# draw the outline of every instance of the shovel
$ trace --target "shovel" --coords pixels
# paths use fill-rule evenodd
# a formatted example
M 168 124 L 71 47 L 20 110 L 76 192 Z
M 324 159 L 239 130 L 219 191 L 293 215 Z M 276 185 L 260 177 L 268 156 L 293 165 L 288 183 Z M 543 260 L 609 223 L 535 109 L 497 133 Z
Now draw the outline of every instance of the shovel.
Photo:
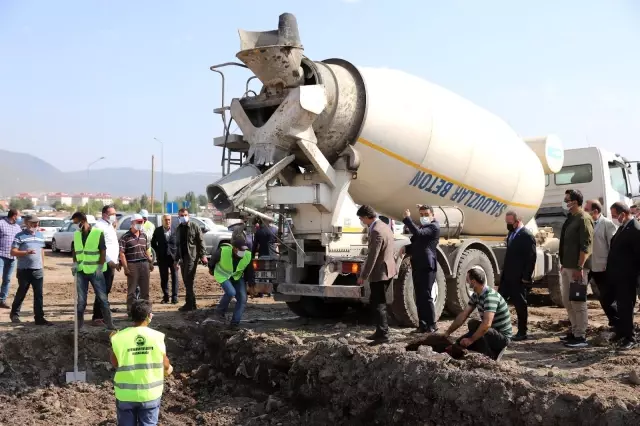
M 77 290 L 78 282 L 78 276 L 79 272 L 76 271 L 75 275 L 74 296 L 74 364 L 74 372 L 66 372 L 66 383 L 79 382 L 86 382 L 86 371 L 78 371 L 78 314 L 77 310 L 78 296 Z

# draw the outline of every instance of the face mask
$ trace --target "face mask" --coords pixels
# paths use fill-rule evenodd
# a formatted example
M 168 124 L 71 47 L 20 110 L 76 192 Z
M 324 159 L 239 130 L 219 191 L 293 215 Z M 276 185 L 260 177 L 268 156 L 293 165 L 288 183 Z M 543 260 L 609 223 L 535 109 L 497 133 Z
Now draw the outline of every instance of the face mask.
M 179 222 L 180 224 L 184 224 L 188 223 L 188 217 L 186 216 L 179 216 Z
M 36 230 L 37 230 L 38 226 L 34 226 L 36 227 L 29 227 L 28 229 L 30 233 L 35 234 Z
M 116 221 L 116 215 L 111 215 L 108 217 L 108 221 L 110 224 L 114 224 Z
M 78 229 L 82 230 L 84 229 L 84 225 L 82 223 L 78 223 L 76 224 L 78 227 Z
M 140 230 L 142 230 L 143 226 L 143 225 L 138 223 L 134 225 L 134 228 L 139 231 Z
M 563 201 L 562 206 L 562 207 L 564 211 L 568 211 L 569 210 L 569 206 L 567 202 Z
M 423 225 L 429 224 L 431 221 L 430 217 L 422 217 L 421 215 L 420 219 L 420 223 Z
M 366 227 L 367 225 L 361 220 L 360 219 L 360 223 L 362 227 Z
M 243 257 L 245 255 L 245 251 L 243 250 L 238 250 L 237 252 L 237 256 L 239 257 Z
M 514 224 L 509 224 L 509 222 L 506 226 L 509 232 L 513 232 L 515 228 Z

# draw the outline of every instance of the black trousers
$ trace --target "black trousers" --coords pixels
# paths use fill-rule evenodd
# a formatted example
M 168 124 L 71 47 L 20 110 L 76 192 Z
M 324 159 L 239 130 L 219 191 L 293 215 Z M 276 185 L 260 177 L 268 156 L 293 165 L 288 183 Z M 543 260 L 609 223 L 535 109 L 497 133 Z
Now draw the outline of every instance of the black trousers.
M 436 322 L 434 301 L 432 296 L 432 292 L 436 277 L 436 271 L 416 265 L 412 265 L 412 276 L 414 288 L 415 298 L 419 321 L 419 328 L 426 329 L 435 326 Z
M 607 283 L 607 275 L 606 271 L 600 272 L 592 272 L 590 274 L 590 279 L 593 279 L 599 291 L 599 301 L 603 310 L 607 317 L 610 327 L 616 327 L 619 322 L 619 317 L 616 299 L 615 288 Z
M 185 304 L 192 307 L 196 307 L 196 298 L 194 290 L 194 283 L 197 267 L 197 262 L 192 262 L 187 259 L 183 259 L 181 267 L 181 273 L 185 288 Z
M 526 334 L 528 330 L 528 310 L 527 297 L 530 289 L 522 283 L 522 281 L 515 282 L 513 281 L 507 280 L 505 281 L 501 281 L 498 291 L 506 301 L 510 301 L 513 305 L 516 311 L 518 327 L 518 333 Z
M 178 278 L 174 260 L 170 257 L 168 258 L 158 259 L 158 266 L 161 282 L 161 287 L 163 294 L 165 300 L 169 298 L 169 288 L 168 284 L 169 280 L 169 273 L 171 276 L 171 298 L 175 300 L 178 298 Z
M 114 271 L 111 267 L 107 266 L 107 270 L 103 274 L 105 279 L 106 291 L 107 297 L 110 293 L 112 288 L 114 277 Z M 92 320 L 104 319 L 100 303 L 96 295 L 94 299 L 93 309 Z
M 370 298 L 370 302 L 374 311 L 374 318 L 376 325 L 376 334 L 387 336 L 389 331 L 386 304 L 386 292 L 390 284 L 391 279 L 388 280 L 375 282 L 370 282 L 370 287 L 371 293 Z
M 470 345 L 467 349 L 476 352 L 481 353 L 495 360 L 499 354 L 509 343 L 509 339 L 493 328 L 489 328 L 485 335 L 480 338 Z M 477 330 L 481 323 L 481 321 L 474 319 L 468 320 L 468 332 L 455 343 L 459 343 L 464 338 L 470 338 Z
M 19 316 L 22 305 L 28 291 L 29 287 L 33 288 L 34 297 L 33 302 L 34 317 L 36 321 L 44 320 L 43 299 L 43 269 L 18 269 L 17 271 L 18 289 L 14 298 L 11 309 L 10 316 Z
M 623 279 L 616 281 L 615 291 L 615 295 L 619 318 L 618 326 L 616 328 L 618 333 L 623 337 L 635 341 L 634 334 L 634 326 L 633 322 L 634 310 L 636 302 L 637 292 L 637 276 L 631 276 L 629 277 L 620 277 Z

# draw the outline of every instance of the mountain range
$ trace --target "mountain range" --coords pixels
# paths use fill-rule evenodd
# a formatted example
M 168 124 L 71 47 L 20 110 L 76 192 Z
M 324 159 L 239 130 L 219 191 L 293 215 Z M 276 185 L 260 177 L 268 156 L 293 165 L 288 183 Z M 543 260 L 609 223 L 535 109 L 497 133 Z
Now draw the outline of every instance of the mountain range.
M 94 193 L 98 192 L 109 193 L 115 198 L 122 196 L 138 197 L 143 194 L 151 195 L 151 171 L 128 168 L 108 168 L 69 172 L 63 172 L 42 159 L 29 154 L 0 150 L 0 197 L 8 198 L 19 193 L 63 192 L 67 193 L 90 192 Z M 169 198 L 183 195 L 190 191 L 200 194 L 205 194 L 206 186 L 216 181 L 221 175 L 217 173 L 194 172 L 190 173 L 170 173 L 164 172 L 164 189 Z M 154 192 L 156 197 L 161 197 L 161 171 L 154 171 Z

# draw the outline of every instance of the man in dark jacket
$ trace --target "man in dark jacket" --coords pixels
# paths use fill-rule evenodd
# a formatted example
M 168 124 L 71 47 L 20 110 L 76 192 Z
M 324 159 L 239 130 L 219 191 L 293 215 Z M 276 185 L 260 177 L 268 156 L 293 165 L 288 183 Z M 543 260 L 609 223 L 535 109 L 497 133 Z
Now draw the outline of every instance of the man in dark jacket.
M 619 316 L 619 320 L 616 326 L 616 339 L 619 340 L 618 348 L 622 350 L 634 349 L 637 345 L 637 341 L 634 335 L 633 313 L 637 295 L 637 284 L 640 271 L 640 222 L 631 215 L 629 207 L 621 202 L 616 202 L 610 207 L 611 217 L 620 226 L 612 239 L 607 261 L 607 282 L 614 285 L 616 302 Z
M 151 248 L 155 251 L 161 280 L 161 288 L 163 292 L 163 298 L 161 303 L 168 304 L 170 299 L 172 304 L 178 304 L 178 282 L 176 264 L 176 229 L 172 228 L 171 214 L 165 214 L 162 219 L 163 225 L 154 229 L 151 241 Z M 169 297 L 169 290 L 168 286 L 169 276 L 169 272 L 171 275 L 171 299 Z
M 185 208 L 181 208 L 178 213 L 179 225 L 176 231 L 176 259 L 182 270 L 182 276 L 185 287 L 186 297 L 185 304 L 178 310 L 183 311 L 189 311 L 197 309 L 195 292 L 194 291 L 194 282 L 199 259 L 204 265 L 208 264 L 202 231 L 197 224 L 189 220 L 189 211 Z
M 536 242 L 532 233 L 525 227 L 516 211 L 508 211 L 505 216 L 505 220 L 508 232 L 506 241 L 507 247 L 499 288 L 499 292 L 504 299 L 513 303 L 518 317 L 518 332 L 511 340 L 520 341 L 527 339 L 527 323 L 528 319 L 527 296 L 532 283 L 532 277 L 536 261 Z
M 405 210 L 403 222 L 411 234 L 411 257 L 412 275 L 419 322 L 417 332 L 437 332 L 435 307 L 432 292 L 436 278 L 437 264 L 437 247 L 440 235 L 440 226 L 434 217 L 433 209 L 427 205 L 420 205 L 418 209 L 419 213 L 420 227 L 416 226 L 411 218 L 409 209 Z

